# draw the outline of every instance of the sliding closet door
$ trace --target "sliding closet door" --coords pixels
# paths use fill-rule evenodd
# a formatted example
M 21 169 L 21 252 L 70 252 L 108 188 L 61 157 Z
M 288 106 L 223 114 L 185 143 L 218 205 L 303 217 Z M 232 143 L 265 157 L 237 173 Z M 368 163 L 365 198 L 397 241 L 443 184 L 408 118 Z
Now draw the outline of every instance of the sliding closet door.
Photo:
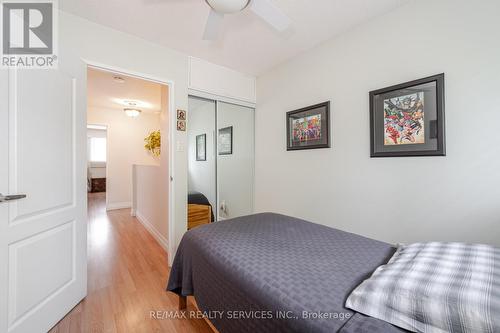
M 215 216 L 217 207 L 216 192 L 216 149 L 215 145 L 216 107 L 216 102 L 214 101 L 190 96 L 188 110 L 188 188 L 190 192 L 198 192 L 202 194 L 207 198 L 211 205 Z
M 217 112 L 218 144 L 217 167 L 218 197 L 218 213 L 219 219 L 224 219 L 253 214 L 254 180 L 254 109 L 218 101 Z

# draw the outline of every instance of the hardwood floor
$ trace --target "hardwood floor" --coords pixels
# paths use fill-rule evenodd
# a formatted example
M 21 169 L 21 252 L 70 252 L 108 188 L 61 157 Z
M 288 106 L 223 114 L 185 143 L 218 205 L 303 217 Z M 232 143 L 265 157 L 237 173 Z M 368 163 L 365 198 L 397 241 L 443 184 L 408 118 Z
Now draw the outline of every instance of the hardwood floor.
M 105 212 L 105 193 L 89 194 L 88 221 L 88 296 L 80 303 L 50 331 L 51 333 L 68 332 L 206 332 L 213 332 L 203 319 L 169 319 L 159 320 L 150 318 L 150 311 L 177 311 L 178 299 L 174 294 L 164 291 L 169 273 L 166 253 L 149 233 L 135 218 L 131 217 L 129 209 Z M 193 302 L 188 302 L 188 310 L 194 310 Z

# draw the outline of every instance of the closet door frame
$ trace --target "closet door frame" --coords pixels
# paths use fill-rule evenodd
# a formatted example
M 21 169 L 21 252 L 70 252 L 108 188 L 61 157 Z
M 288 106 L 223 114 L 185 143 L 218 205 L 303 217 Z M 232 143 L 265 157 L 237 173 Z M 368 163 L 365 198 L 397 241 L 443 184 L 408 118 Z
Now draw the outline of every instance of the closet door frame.
M 188 99 L 195 99 L 208 102 L 214 104 L 213 113 L 214 111 L 213 136 L 213 140 L 212 144 L 214 145 L 213 151 L 208 152 L 206 149 L 205 152 L 208 161 L 208 154 L 213 154 L 214 158 L 214 182 L 215 190 L 214 207 L 212 207 L 213 212 L 215 221 L 214 222 L 218 221 L 218 199 L 217 164 L 217 139 L 216 135 L 217 129 L 217 101 L 211 98 L 208 98 L 204 96 L 199 96 L 195 94 L 188 94 Z M 191 129 L 189 122 L 191 109 L 188 106 L 187 124 L 188 146 L 189 148 L 189 132 Z M 189 159 L 189 152 L 188 155 L 188 168 L 191 163 L 197 163 Z M 210 202 L 210 195 L 207 197 Z M 207 193 L 202 193 L 206 196 L 207 196 Z M 190 177 L 188 177 L 188 181 L 189 182 Z M 188 191 L 189 191 L 189 186 L 188 182 Z M 207 145 L 206 141 L 205 143 L 206 147 Z
M 216 191 L 215 195 L 216 207 L 215 206 L 216 212 L 214 212 L 215 221 L 220 221 L 219 212 L 220 212 L 218 170 L 218 120 L 219 106 L 220 102 L 253 109 L 254 131 L 254 149 L 253 154 L 254 158 L 253 175 L 252 173 L 253 181 L 252 206 L 252 211 L 254 210 L 255 200 L 255 116 L 256 104 L 254 103 L 212 94 L 193 89 L 188 89 L 188 97 L 196 98 L 213 102 L 215 102 L 215 131 L 214 135 L 215 163 L 215 181 Z M 189 130 L 189 122 L 187 125 Z

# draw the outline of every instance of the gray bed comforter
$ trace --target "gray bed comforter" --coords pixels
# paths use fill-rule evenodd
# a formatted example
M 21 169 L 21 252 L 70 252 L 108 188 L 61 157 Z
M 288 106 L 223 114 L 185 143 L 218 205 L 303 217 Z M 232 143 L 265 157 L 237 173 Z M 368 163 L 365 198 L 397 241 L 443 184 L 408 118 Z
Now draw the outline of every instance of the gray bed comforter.
M 194 295 L 201 310 L 206 311 L 211 321 L 221 333 L 258 332 L 289 332 L 392 333 L 404 331 L 382 321 L 361 315 L 345 308 L 344 304 L 350 292 L 372 273 L 378 266 L 386 263 L 395 251 L 391 245 L 302 220 L 278 214 L 265 213 L 242 217 L 199 227 L 188 232 L 183 237 L 175 258 L 166 290 L 185 296 Z

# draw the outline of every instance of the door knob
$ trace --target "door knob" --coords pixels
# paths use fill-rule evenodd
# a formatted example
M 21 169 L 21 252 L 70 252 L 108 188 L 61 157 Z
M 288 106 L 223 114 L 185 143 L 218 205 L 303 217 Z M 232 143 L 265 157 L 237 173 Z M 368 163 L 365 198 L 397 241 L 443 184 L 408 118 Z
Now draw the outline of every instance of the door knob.
M 16 195 L 7 195 L 5 196 L 0 193 L 0 202 L 12 201 L 21 199 L 26 198 L 26 195 L 22 194 Z

